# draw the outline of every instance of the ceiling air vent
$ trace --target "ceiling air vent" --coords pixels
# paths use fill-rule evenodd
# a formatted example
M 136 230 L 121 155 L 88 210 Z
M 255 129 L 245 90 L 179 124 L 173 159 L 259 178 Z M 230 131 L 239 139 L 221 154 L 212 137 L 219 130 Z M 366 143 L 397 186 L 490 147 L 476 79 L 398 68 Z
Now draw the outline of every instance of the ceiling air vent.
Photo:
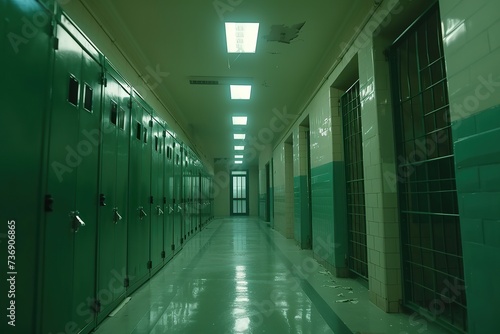
M 191 85 L 219 85 L 219 81 L 217 80 L 195 80 L 191 79 L 190 82 Z
M 230 77 L 189 77 L 189 83 L 192 85 L 239 85 L 237 84 L 246 85 L 250 85 L 254 82 L 252 78 Z

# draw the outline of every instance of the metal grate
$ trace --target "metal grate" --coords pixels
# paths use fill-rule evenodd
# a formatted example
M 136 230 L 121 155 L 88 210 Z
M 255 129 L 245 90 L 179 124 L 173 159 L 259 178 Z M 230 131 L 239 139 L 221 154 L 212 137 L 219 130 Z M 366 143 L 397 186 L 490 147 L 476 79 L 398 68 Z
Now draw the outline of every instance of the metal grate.
M 437 317 L 441 323 L 466 331 L 467 327 L 467 317 L 465 293 L 460 287 L 464 286 L 462 251 L 455 179 L 454 158 L 447 91 L 447 84 L 443 51 L 440 20 L 438 8 L 436 4 L 406 32 L 391 48 L 391 61 L 395 99 L 395 114 L 396 144 L 398 156 L 398 185 L 403 261 L 404 305 L 422 313 L 427 313 Z
M 349 238 L 349 256 L 348 263 L 350 271 L 361 277 L 368 279 L 367 247 L 366 224 L 365 202 L 362 141 L 361 112 L 359 88 L 359 82 L 356 82 L 341 98 L 341 105 L 343 128 L 346 175 L 347 205 L 347 211 Z

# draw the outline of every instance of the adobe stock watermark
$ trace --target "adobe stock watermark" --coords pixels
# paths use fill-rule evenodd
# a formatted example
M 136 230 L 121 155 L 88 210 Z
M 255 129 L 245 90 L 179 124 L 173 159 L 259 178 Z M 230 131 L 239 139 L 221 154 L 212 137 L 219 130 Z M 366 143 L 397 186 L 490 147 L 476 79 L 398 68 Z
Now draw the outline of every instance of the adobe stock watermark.
M 269 299 L 259 302 L 252 302 L 250 305 L 249 312 L 240 316 L 242 318 L 248 317 L 251 320 L 254 327 L 259 327 L 264 323 L 265 319 L 270 317 L 279 309 L 278 305 L 289 302 L 289 291 L 296 292 L 302 290 L 300 281 L 306 281 L 321 268 L 320 264 L 314 259 L 308 256 L 303 259 L 299 265 L 295 265 L 290 268 L 285 270 L 284 275 L 287 288 L 273 289 L 269 296 Z M 328 256 L 330 250 L 341 246 L 334 242 L 332 237 L 330 235 L 325 239 L 319 236 L 316 240 L 315 253 L 323 258 Z
M 102 308 L 114 302 L 114 295 L 120 293 L 125 289 L 123 284 L 126 279 L 133 280 L 135 276 L 127 276 L 125 268 L 122 268 L 121 273 L 114 269 L 110 271 L 111 277 L 108 282 L 108 284 L 100 288 L 96 296 L 89 296 L 76 307 L 76 315 L 84 320 L 81 320 L 86 324 L 94 320 L 95 316 L 99 313 Z M 64 329 L 61 329 L 55 332 L 51 332 L 48 334 L 77 334 L 83 329 L 74 321 L 70 321 L 65 324 Z M 97 304 L 95 300 L 99 301 Z
M 480 83 L 474 88 L 474 93 L 468 96 L 463 99 L 462 103 L 453 103 L 451 106 L 451 114 L 460 116 L 460 119 L 454 122 L 454 127 L 457 128 L 461 125 L 461 120 L 466 118 L 472 115 L 479 110 L 482 101 L 486 101 L 492 97 L 500 86 L 500 77 L 494 78 L 492 73 L 486 78 L 483 76 L 478 76 L 476 80 Z
M 163 71 L 158 63 L 154 68 L 150 66 L 145 67 L 148 74 L 141 76 L 142 82 L 138 84 L 136 89 L 139 94 L 145 99 L 149 96 L 149 91 L 155 89 L 162 84 L 165 79 L 172 73 Z
M 48 26 L 52 19 L 51 14 L 47 10 L 43 9 L 38 11 L 37 11 L 30 17 L 23 16 L 21 19 L 22 24 L 19 31 L 12 31 L 7 34 L 7 38 L 15 54 L 19 53 L 23 45 L 27 45 L 30 41 L 36 38 L 41 31 Z
M 100 146 L 103 134 L 109 134 L 115 131 L 116 127 L 110 125 L 106 127 L 102 125 L 102 128 L 88 130 L 84 128 L 81 132 L 81 138 L 75 146 L 67 145 L 65 147 L 65 157 L 64 161 L 53 161 L 51 164 L 51 168 L 59 182 L 63 182 L 65 174 L 72 173 L 74 169 L 81 165 L 82 160 L 94 153 L 94 150 Z M 168 72 L 163 72 L 160 67 L 160 65 L 156 65 L 155 69 L 150 66 L 146 67 L 146 70 L 149 74 L 143 77 L 144 82 L 143 86 L 139 86 L 139 93 L 144 99 L 148 94 L 147 85 L 153 89 L 162 83 L 164 79 L 171 74 Z M 147 84 L 150 80 L 151 84 Z
M 224 16 L 226 12 L 230 12 L 234 11 L 235 8 L 241 5 L 244 1 L 245 0 L 213 0 L 212 4 L 221 22 L 225 22 Z
M 383 28 L 386 28 L 391 22 L 394 15 L 397 15 L 403 12 L 404 8 L 399 0 L 388 0 L 387 7 L 392 9 L 390 10 L 378 7 L 372 8 L 369 13 L 372 15 L 369 21 L 363 27 L 357 26 L 354 29 L 354 36 L 358 36 L 352 45 L 358 49 L 363 49 L 369 44 L 372 39 L 380 34 Z M 344 51 L 349 46 L 345 41 L 339 44 L 340 51 Z
M 410 153 L 407 157 L 399 155 L 396 162 L 397 172 L 385 171 L 383 176 L 386 183 L 393 192 L 396 192 L 398 182 L 404 182 L 415 173 L 417 167 L 426 161 L 428 156 L 434 156 L 440 145 L 452 140 L 449 136 L 447 132 L 440 131 L 424 138 L 415 139 L 415 150 Z M 478 112 L 482 102 L 487 100 L 494 96 L 500 86 L 500 77 L 494 78 L 491 73 L 486 79 L 484 76 L 477 77 L 478 84 L 474 89 L 472 94 L 465 97 L 461 103 L 454 103 L 450 105 L 450 113 L 443 113 L 443 123 L 450 124 L 452 115 L 459 116 L 453 123 L 453 127 L 456 131 L 461 125 L 463 120 Z
M 278 108 L 273 108 L 272 112 L 273 116 L 270 120 L 268 126 L 260 129 L 256 137 L 248 135 L 245 141 L 246 145 L 245 156 L 246 156 L 245 161 L 250 162 L 258 158 L 260 153 L 265 150 L 266 146 L 272 143 L 278 133 L 286 129 L 286 127 L 295 122 L 297 116 L 289 113 L 285 105 L 280 111 Z M 230 174 L 226 171 L 219 171 L 214 175 L 212 192 L 210 195 L 212 198 L 217 197 L 221 190 L 228 188 L 230 183 Z M 231 164 L 229 170 L 239 167 L 239 165 Z
M 47 29 L 50 25 L 52 18 L 52 12 L 48 9 L 52 7 L 51 2 L 46 0 L 38 0 L 44 7 L 34 13 L 30 16 L 22 16 L 20 28 L 18 31 L 12 31 L 7 34 L 7 38 L 15 54 L 20 52 L 23 45 L 27 45 L 30 41 L 34 39 L 42 32 L 48 33 Z M 64 5 L 74 0 L 57 0 L 56 2 L 60 5 Z
M 420 307 L 419 312 L 421 313 L 415 312 L 409 317 L 409 322 L 412 327 L 420 327 L 417 331 L 419 333 L 425 333 L 428 329 L 428 321 L 435 322 L 446 310 L 446 305 L 450 305 L 452 303 L 465 292 L 466 286 L 462 285 L 456 277 L 454 283 L 452 283 L 447 279 L 443 281 L 445 286 L 439 294 L 441 298 L 436 298 L 429 302 L 427 309 Z M 405 331 L 402 331 L 398 334 L 411 334 Z

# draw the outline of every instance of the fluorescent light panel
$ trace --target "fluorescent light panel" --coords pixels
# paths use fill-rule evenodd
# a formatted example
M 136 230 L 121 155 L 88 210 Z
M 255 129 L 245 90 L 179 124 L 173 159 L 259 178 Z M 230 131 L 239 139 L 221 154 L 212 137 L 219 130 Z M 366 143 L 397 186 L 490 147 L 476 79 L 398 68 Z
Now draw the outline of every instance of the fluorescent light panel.
M 251 96 L 251 90 L 252 86 L 250 85 L 230 85 L 231 99 L 249 100 Z
M 235 163 L 236 164 L 241 164 L 244 162 L 236 160 Z
M 259 23 L 242 23 L 226 22 L 225 25 L 226 34 L 227 50 L 228 53 L 255 53 L 258 33 L 259 27 Z
M 247 117 L 245 116 L 234 116 L 232 117 L 233 125 L 246 125 L 247 123 Z
M 235 155 L 234 158 L 237 159 L 243 159 L 244 156 L 242 155 Z
M 245 140 L 246 136 L 245 134 L 234 134 L 234 139 L 237 140 Z
M 244 150 L 244 146 L 234 146 L 234 150 L 239 151 L 240 151 Z

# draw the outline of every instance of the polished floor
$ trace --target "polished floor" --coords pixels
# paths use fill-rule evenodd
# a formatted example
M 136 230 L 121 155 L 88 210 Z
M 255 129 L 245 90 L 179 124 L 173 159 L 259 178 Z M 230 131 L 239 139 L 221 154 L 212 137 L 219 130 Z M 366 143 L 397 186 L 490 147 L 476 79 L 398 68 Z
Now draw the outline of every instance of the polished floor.
M 300 250 L 293 240 L 288 240 L 270 228 L 268 224 L 255 218 L 215 219 L 184 245 L 184 249 L 155 276 L 132 295 L 131 299 L 109 317 L 96 329 L 96 333 L 213 333 L 217 334 L 236 333 L 319 333 L 361 333 L 368 334 L 447 333 L 429 320 L 407 314 L 386 314 L 369 302 L 367 289 L 355 280 L 334 278 L 324 268 L 311 258 L 311 251 Z

